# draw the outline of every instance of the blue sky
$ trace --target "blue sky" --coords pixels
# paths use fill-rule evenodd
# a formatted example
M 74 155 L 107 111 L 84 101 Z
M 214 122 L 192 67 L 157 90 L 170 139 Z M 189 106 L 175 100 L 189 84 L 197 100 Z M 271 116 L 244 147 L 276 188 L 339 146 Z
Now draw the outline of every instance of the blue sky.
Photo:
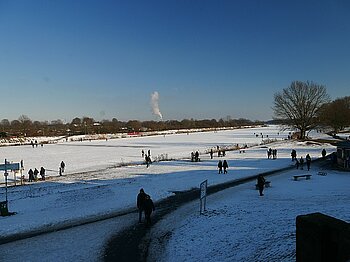
M 152 113 L 150 103 L 151 94 L 156 90 L 159 94 L 159 107 L 164 120 L 192 118 L 199 119 L 217 119 L 228 116 L 256 120 L 267 120 L 272 118 L 273 95 L 290 85 L 293 80 L 316 82 L 325 86 L 332 99 L 349 95 L 350 77 L 350 1 L 253 1 L 188 0 L 164 1 L 114 1 L 66 0 L 54 1 L 0 0 L 0 90 L 1 94 L 0 119 L 16 119 L 23 114 L 34 120 L 60 120 L 69 121 L 75 117 L 91 116 L 97 120 L 116 118 L 123 121 L 131 119 L 146 120 L 159 120 Z

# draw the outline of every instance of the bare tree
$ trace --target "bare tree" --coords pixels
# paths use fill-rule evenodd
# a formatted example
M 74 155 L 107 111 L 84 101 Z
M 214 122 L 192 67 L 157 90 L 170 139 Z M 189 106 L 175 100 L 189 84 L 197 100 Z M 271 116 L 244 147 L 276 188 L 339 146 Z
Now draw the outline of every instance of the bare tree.
M 28 132 L 32 123 L 31 119 L 27 116 L 25 115 L 21 115 L 18 119 L 19 122 L 24 136 L 30 135 L 32 134 L 28 134 Z
M 273 108 L 275 116 L 277 120 L 284 120 L 287 126 L 295 128 L 300 131 L 300 138 L 304 140 L 306 132 L 314 128 L 317 122 L 316 117 L 318 112 L 323 104 L 329 102 L 330 99 L 325 87 L 311 82 L 293 81 L 289 87 L 282 90 L 274 95 L 274 106 Z

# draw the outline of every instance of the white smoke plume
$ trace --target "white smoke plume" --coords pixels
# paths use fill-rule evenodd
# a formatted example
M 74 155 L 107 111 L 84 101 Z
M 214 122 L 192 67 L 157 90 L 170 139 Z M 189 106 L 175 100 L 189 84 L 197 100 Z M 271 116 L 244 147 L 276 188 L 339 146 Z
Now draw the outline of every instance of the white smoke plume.
M 162 121 L 162 115 L 159 108 L 159 93 L 156 91 L 151 94 L 151 101 L 152 113 L 155 115 L 159 116 L 159 117 Z

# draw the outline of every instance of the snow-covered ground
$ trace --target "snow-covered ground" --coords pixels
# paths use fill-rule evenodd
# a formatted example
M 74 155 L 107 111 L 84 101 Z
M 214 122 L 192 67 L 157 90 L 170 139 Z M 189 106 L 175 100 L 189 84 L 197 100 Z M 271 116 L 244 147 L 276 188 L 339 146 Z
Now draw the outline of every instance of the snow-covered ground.
M 319 169 L 313 169 L 309 171 L 295 170 L 268 178 L 272 183 L 272 187 L 265 189 L 262 198 L 254 188 L 254 182 L 241 185 L 207 197 L 207 210 L 203 215 L 199 215 L 199 200 L 187 205 L 168 216 L 152 230 L 153 250 L 150 261 L 258 261 L 295 261 L 296 229 L 296 216 L 318 212 L 350 222 L 350 212 L 349 207 L 350 195 L 349 191 L 350 173 L 327 171 L 327 176 L 317 176 Z M 306 173 L 312 174 L 312 179 L 293 181 L 293 175 Z M 160 248 L 158 241 L 166 236 L 166 248 Z
M 267 127 L 262 129 L 260 128 L 229 130 L 214 132 L 204 132 L 177 134 L 141 137 L 133 137 L 105 140 L 87 140 L 70 142 L 71 138 L 65 143 L 66 139 L 61 140 L 56 144 L 46 144 L 42 146 L 33 147 L 29 144 L 24 146 L 14 146 L 0 147 L 0 159 L 18 163 L 23 160 L 25 170 L 23 172 L 26 176 L 29 169 L 39 168 L 42 166 L 46 167 L 48 176 L 57 176 L 60 163 L 64 161 L 66 165 L 66 174 L 70 174 L 104 169 L 132 163 L 142 163 L 141 150 L 147 151 L 151 151 L 152 159 L 161 159 L 166 157 L 169 159 L 189 158 L 192 151 L 198 151 L 202 153 L 209 149 L 217 146 L 224 147 L 242 146 L 246 144 L 249 146 L 260 144 L 264 139 L 283 140 L 288 136 L 288 132 L 280 132 L 274 127 Z M 5 177 L 0 176 L 0 183 Z M 40 138 L 43 140 L 49 140 L 46 138 Z M 21 177 L 18 173 L 16 177 Z M 261 137 L 261 132 L 264 137 Z
M 17 214 L 9 217 L 0 217 L 0 236 L 5 237 L 58 224 L 62 225 L 97 216 L 111 216 L 124 210 L 134 208 L 136 195 L 141 187 L 156 201 L 173 194 L 174 191 L 198 188 L 201 181 L 208 180 L 208 186 L 292 165 L 290 158 L 291 149 L 296 149 L 299 158 L 309 153 L 313 159 L 320 157 L 323 147 L 330 153 L 336 149 L 329 144 L 310 143 L 285 140 L 289 133 L 280 131 L 275 125 L 269 127 L 212 132 L 181 134 L 79 142 L 65 142 L 32 148 L 32 146 L 0 147 L 0 156 L 14 162 L 24 161 L 24 175 L 29 168 L 44 166 L 48 171 L 49 181 L 28 183 L 24 186 L 10 187 L 8 191 L 9 210 Z M 292 174 L 306 171 L 295 170 L 283 176 L 271 178 L 272 187 L 267 189 L 264 197 L 259 198 L 252 184 L 243 185 L 212 196 L 208 198 L 208 211 L 205 216 L 199 216 L 197 212 L 181 212 L 181 220 L 177 217 L 169 243 L 163 255 L 165 261 L 171 261 L 175 253 L 182 256 L 178 261 L 196 261 L 201 260 L 198 253 L 224 261 L 235 261 L 244 257 L 246 261 L 253 261 L 257 252 L 264 258 L 264 252 L 258 252 L 260 248 L 271 250 L 265 257 L 272 258 L 282 249 L 286 250 L 286 261 L 293 261 L 295 230 L 293 223 L 296 215 L 315 211 L 326 212 L 341 219 L 350 220 L 350 212 L 345 204 L 349 199 L 349 193 L 344 189 L 344 185 L 349 184 L 350 176 L 333 171 L 325 177 L 314 175 L 317 170 L 312 170 L 313 178 L 307 181 L 290 181 Z M 237 150 L 227 152 L 225 158 L 230 166 L 228 175 L 218 175 L 216 169 L 218 156 L 211 160 L 206 150 L 213 147 L 230 147 L 238 144 L 252 146 L 241 153 Z M 151 150 L 152 157 L 178 159 L 177 161 L 167 161 L 155 162 L 148 168 L 142 164 L 141 149 Z M 267 160 L 266 151 L 269 146 L 278 150 L 277 160 Z M 187 159 L 192 151 L 201 151 L 201 162 L 191 162 Z M 57 176 L 58 165 L 63 159 L 66 164 L 66 171 L 62 177 Z M 261 134 L 277 141 L 267 145 L 259 145 L 262 141 Z M 20 261 L 18 257 L 6 252 L 5 260 Z M 5 200 L 5 190 L 2 184 L 0 191 L 0 201 Z M 272 241 L 274 233 L 277 240 L 281 236 L 289 241 Z M 257 227 L 263 228 L 264 232 L 257 236 Z M 115 166 L 133 163 L 137 165 Z M 313 136 L 323 136 L 316 132 Z M 70 260 L 67 250 L 66 260 Z M 162 226 L 167 231 L 168 226 Z

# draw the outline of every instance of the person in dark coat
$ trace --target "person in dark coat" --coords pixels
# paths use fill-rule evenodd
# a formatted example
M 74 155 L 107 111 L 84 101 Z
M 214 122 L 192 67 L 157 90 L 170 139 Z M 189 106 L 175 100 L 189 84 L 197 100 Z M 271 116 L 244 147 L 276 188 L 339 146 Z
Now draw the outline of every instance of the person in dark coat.
M 195 155 L 194 157 L 194 152 L 191 152 L 191 162 L 195 162 L 194 161 Z
M 35 168 L 33 173 L 34 175 L 34 181 L 37 181 L 37 177 L 39 173 L 40 172 L 36 169 L 38 168 Z
M 261 175 L 259 175 L 257 179 L 257 183 L 259 191 L 260 196 L 261 196 L 265 195 L 263 193 L 265 182 L 265 178 Z
M 211 149 L 210 152 L 210 158 L 213 159 L 213 149 Z
M 145 158 L 145 160 L 147 168 L 149 167 L 149 166 L 152 162 L 150 156 L 146 155 Z
M 139 223 L 141 223 L 142 218 L 142 214 L 144 211 L 145 202 L 147 194 L 145 193 L 143 188 L 141 188 L 139 194 L 137 196 L 137 207 L 139 211 Z
M 218 165 L 218 170 L 219 168 L 218 173 L 221 174 L 222 172 L 222 170 L 223 164 L 221 160 L 219 160 Z
M 326 150 L 324 148 L 322 151 L 322 157 L 325 158 L 326 156 Z
M 303 168 L 304 160 L 302 156 L 301 155 L 299 163 L 300 165 L 300 169 L 303 170 Z
M 29 169 L 28 174 L 29 178 L 28 181 L 30 182 L 34 181 L 34 173 L 32 169 Z
M 60 165 L 61 171 L 61 173 L 64 173 L 65 169 L 65 164 L 63 160 Z
M 45 169 L 46 168 L 42 167 L 40 169 L 40 175 L 43 181 L 45 180 Z
M 297 154 L 295 149 L 293 149 L 291 153 L 292 161 L 296 160 L 296 158 Z
M 277 159 L 277 149 L 273 149 L 272 152 L 273 159 Z
M 146 195 L 146 198 L 144 204 L 144 208 L 146 223 L 147 225 L 151 225 L 151 215 L 152 211 L 156 210 L 155 209 L 154 203 L 153 202 L 149 195 Z
M 270 148 L 267 150 L 267 154 L 269 160 L 270 159 L 272 155 L 272 148 Z
M 299 169 L 299 161 L 296 157 L 295 161 L 296 159 L 296 163 L 295 166 L 296 164 L 296 169 Z
M 310 170 L 311 160 L 311 158 L 309 154 L 307 154 L 305 160 L 306 158 L 306 162 L 308 171 Z
M 224 160 L 223 163 L 224 174 L 228 174 L 227 173 L 228 164 L 226 160 Z
M 199 153 L 197 150 L 195 153 L 195 160 L 197 163 L 200 159 L 199 158 Z

